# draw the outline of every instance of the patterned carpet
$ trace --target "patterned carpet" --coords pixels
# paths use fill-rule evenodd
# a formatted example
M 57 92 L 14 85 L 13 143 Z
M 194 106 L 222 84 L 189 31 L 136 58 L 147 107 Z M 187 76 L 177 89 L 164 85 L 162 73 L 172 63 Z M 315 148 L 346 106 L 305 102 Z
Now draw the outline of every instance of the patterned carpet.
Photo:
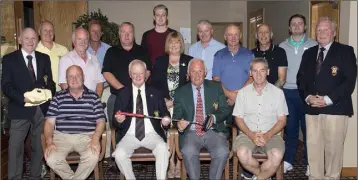
M 308 179 L 305 175 L 306 170 L 306 166 L 303 165 L 303 161 L 302 160 L 303 156 L 302 143 L 301 145 L 300 143 L 298 152 L 296 156 L 296 160 L 294 165 L 294 169 L 285 174 L 284 177 L 285 180 L 304 180 Z M 148 180 L 152 180 L 156 179 L 155 172 L 155 167 L 154 163 L 150 162 L 145 162 L 138 164 L 139 163 L 134 163 L 134 171 L 137 179 L 140 180 L 144 179 Z M 119 170 L 113 173 L 110 171 L 108 171 L 109 167 L 109 163 L 104 163 L 105 179 L 119 179 L 120 175 L 120 174 Z M 208 179 L 209 162 L 202 162 L 201 175 L 201 179 L 205 180 Z M 26 170 L 24 174 L 24 180 L 25 178 L 26 180 L 29 175 L 29 166 L 30 166 L 29 162 L 26 162 Z M 357 177 L 345 177 L 340 179 L 347 180 L 357 180 Z M 232 164 L 230 161 L 230 179 L 232 179 Z M 45 180 L 49 179 L 49 173 L 44 177 Z M 94 179 L 93 173 L 88 179 Z M 145 167 L 147 168 L 142 168 Z

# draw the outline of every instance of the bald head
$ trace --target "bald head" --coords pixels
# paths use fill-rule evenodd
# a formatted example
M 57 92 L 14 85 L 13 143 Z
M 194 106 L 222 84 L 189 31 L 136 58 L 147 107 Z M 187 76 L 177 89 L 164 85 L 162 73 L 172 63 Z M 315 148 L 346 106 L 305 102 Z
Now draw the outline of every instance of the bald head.
M 74 49 L 78 52 L 85 52 L 87 50 L 88 46 L 89 38 L 89 34 L 87 30 L 81 27 L 80 27 L 76 29 L 73 34 L 72 39 L 74 45 Z
M 234 48 L 239 46 L 240 39 L 242 35 L 241 31 L 239 26 L 234 24 L 229 24 L 226 28 L 224 37 L 228 44 L 229 49 L 230 48 Z
M 84 75 L 83 71 L 81 67 L 76 65 L 71 65 L 73 66 L 68 67 L 66 71 L 66 78 L 68 86 L 70 90 L 76 90 L 81 89 L 83 88 L 84 80 Z
M 29 54 L 31 54 L 35 49 L 37 45 L 38 41 L 38 36 L 34 29 L 28 27 L 26 28 L 25 28 L 21 31 L 20 36 L 18 42 L 22 45 L 22 49 Z
M 258 41 L 260 46 L 270 46 L 271 44 L 271 42 L 273 35 L 271 28 L 268 24 L 261 24 L 257 29 L 256 34 L 256 38 Z

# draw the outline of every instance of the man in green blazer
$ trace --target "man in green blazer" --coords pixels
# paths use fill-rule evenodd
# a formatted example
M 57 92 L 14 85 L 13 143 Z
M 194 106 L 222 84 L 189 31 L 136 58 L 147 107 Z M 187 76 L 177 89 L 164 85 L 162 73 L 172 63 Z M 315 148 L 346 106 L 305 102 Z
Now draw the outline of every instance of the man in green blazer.
M 208 80 L 205 80 L 206 72 L 204 61 L 200 59 L 192 59 L 188 66 L 188 74 L 190 77 L 191 82 L 179 88 L 175 91 L 173 119 L 181 119 L 177 124 L 178 130 L 180 133 L 179 139 L 180 145 L 180 150 L 183 155 L 185 168 L 186 168 L 190 179 L 200 179 L 200 167 L 199 154 L 201 149 L 204 148 L 210 152 L 211 158 L 211 162 L 209 174 L 209 179 L 220 179 L 225 166 L 226 161 L 228 157 L 229 151 L 227 139 L 228 133 L 224 122 L 229 114 L 229 110 L 226 101 L 225 95 L 220 84 L 216 82 Z M 193 124 L 193 122 L 203 124 L 206 118 L 208 117 L 208 130 L 204 131 L 201 126 L 197 124 Z

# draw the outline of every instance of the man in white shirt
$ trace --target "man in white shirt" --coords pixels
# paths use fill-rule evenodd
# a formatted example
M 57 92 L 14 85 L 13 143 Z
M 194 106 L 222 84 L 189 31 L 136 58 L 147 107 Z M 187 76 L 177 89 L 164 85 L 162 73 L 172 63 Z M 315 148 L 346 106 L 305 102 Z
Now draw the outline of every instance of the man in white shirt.
M 84 83 L 87 88 L 96 92 L 96 94 L 100 97 L 102 96 L 103 88 L 103 83 L 106 81 L 101 73 L 101 67 L 98 61 L 96 56 L 91 54 L 87 51 L 89 40 L 89 34 L 87 30 L 82 28 L 77 28 L 73 34 L 72 39 L 74 46 L 74 50 L 68 53 L 60 59 L 59 70 L 59 81 L 61 89 L 66 89 L 68 86 L 66 80 L 66 72 L 67 68 L 73 65 L 77 65 L 81 67 L 84 72 Z

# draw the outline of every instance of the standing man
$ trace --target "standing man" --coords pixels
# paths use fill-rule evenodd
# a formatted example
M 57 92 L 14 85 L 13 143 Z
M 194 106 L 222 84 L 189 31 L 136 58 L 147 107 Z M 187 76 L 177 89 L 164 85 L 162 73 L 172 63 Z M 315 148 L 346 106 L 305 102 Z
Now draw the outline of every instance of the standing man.
M 240 46 L 240 40 L 242 36 L 239 26 L 233 24 L 229 24 L 226 28 L 224 37 L 227 42 L 228 46 L 223 49 L 219 50 L 214 57 L 213 72 L 213 80 L 221 82 L 229 107 L 231 113 L 232 112 L 234 103 L 235 103 L 237 94 L 240 89 L 248 84 L 252 83 L 252 79 L 249 73 L 251 60 L 254 58 L 254 54 L 249 49 Z M 229 115 L 226 124 L 233 124 L 233 119 L 232 115 Z
M 269 70 L 268 74 L 267 81 L 272 84 L 279 88 L 282 88 L 286 81 L 287 67 L 287 59 L 285 50 L 281 48 L 278 46 L 274 45 L 272 40 L 273 34 L 272 30 L 270 26 L 266 24 L 261 24 L 257 29 L 256 34 L 257 44 L 257 48 L 256 48 L 252 50 L 256 58 L 261 57 L 267 60 L 269 66 Z
M 296 82 L 296 77 L 302 58 L 304 51 L 311 47 L 317 45 L 317 42 L 311 39 L 305 34 L 306 30 L 306 18 L 302 15 L 296 14 L 291 16 L 289 20 L 289 32 L 292 35 L 279 45 L 279 46 L 285 50 L 286 52 L 288 63 L 286 83 L 284 84 L 283 89 L 287 103 L 289 114 L 287 118 L 287 123 L 285 129 L 285 143 L 286 149 L 284 159 L 284 172 L 292 170 L 294 161 L 296 155 L 299 138 L 299 130 L 301 126 L 303 136 L 304 152 L 304 162 L 307 166 L 306 177 L 310 174 L 307 159 L 306 132 L 306 123 L 304 114 L 303 109 L 303 101 L 299 94 Z
M 209 174 L 209 179 L 221 179 L 229 153 L 227 138 L 229 134 L 225 126 L 224 122 L 229 113 L 229 110 L 227 106 L 226 99 L 220 84 L 209 80 L 205 80 L 206 70 L 204 61 L 200 59 L 192 59 L 189 63 L 188 68 L 188 72 L 191 82 L 175 90 L 175 96 L 173 118 L 177 119 L 181 119 L 177 124 L 179 134 L 179 147 L 184 159 L 184 164 L 190 179 L 200 179 L 200 162 L 199 158 L 200 150 L 203 148 L 207 149 L 210 153 L 211 159 Z M 203 131 L 202 126 L 195 124 L 190 124 L 190 122 L 195 122 L 201 124 L 205 124 L 204 121 L 208 118 L 208 131 Z
M 61 45 L 54 42 L 55 32 L 52 22 L 51 22 L 47 20 L 41 22 L 39 27 L 38 32 L 40 36 L 40 41 L 35 50 L 46 54 L 50 56 L 51 64 L 51 70 L 53 74 L 53 79 L 56 85 L 56 91 L 62 90 L 61 89 L 59 85 L 58 74 L 59 64 L 61 57 L 68 53 L 68 49 L 65 47 Z
M 25 107 L 25 103 L 35 103 L 24 97 L 24 93 L 31 91 L 35 88 L 43 88 L 50 89 L 54 94 L 55 90 L 55 85 L 52 78 L 51 65 L 50 57 L 48 55 L 35 51 L 35 48 L 38 42 L 38 36 L 32 28 L 26 28 L 20 33 L 19 42 L 22 46 L 21 50 L 18 50 L 8 54 L 3 57 L 2 66 L 2 80 L 1 84 L 3 92 L 9 98 L 8 107 L 8 114 L 10 121 L 10 133 L 8 157 L 9 158 L 8 169 L 8 179 L 22 179 L 23 168 L 24 142 L 30 128 L 31 144 L 31 170 L 30 179 L 41 179 L 41 168 L 43 156 L 41 141 L 41 134 L 43 130 L 43 126 L 44 114 L 47 110 L 47 103 L 37 106 Z
M 140 60 L 133 60 L 129 65 L 129 74 L 132 80 L 132 84 L 119 89 L 116 98 L 113 117 L 116 117 L 112 124 L 116 129 L 117 139 L 116 143 L 118 143 L 113 154 L 117 165 L 120 170 L 128 180 L 135 180 L 135 176 L 132 167 L 132 161 L 130 158 L 134 151 L 139 148 L 143 147 L 151 150 L 155 157 L 156 176 L 158 180 L 162 180 L 166 179 L 168 165 L 170 154 L 168 145 L 166 142 L 166 137 L 164 129 L 169 129 L 171 123 L 170 116 L 165 104 L 164 97 L 159 91 L 145 84 L 146 68 L 146 64 Z M 123 115 L 116 115 L 118 111 L 159 117 L 163 117 L 161 121 L 153 119 L 145 118 L 126 117 Z
M 72 37 L 72 41 L 74 45 L 74 49 L 63 57 L 61 58 L 59 68 L 59 82 L 62 89 L 67 89 L 68 85 L 66 79 L 66 72 L 67 68 L 73 65 L 77 65 L 81 67 L 84 72 L 84 85 L 89 89 L 96 92 L 99 97 L 103 96 L 102 95 L 103 89 L 103 84 L 105 81 L 101 73 L 101 68 L 96 57 L 88 52 L 87 51 L 89 38 L 89 34 L 87 30 L 82 28 L 77 28 L 74 32 Z
M 172 29 L 168 27 L 168 9 L 165 5 L 161 4 L 158 5 L 153 8 L 153 23 L 155 27 L 152 29 L 145 32 L 142 37 L 141 44 L 142 47 L 145 48 L 150 58 L 152 64 L 154 64 L 156 58 L 165 54 L 165 42 L 168 34 L 175 31 L 175 30 Z
M 206 79 L 211 80 L 212 78 L 212 72 L 213 66 L 214 56 L 217 51 L 222 49 L 225 48 L 225 45 L 213 39 L 213 29 L 210 21 L 206 20 L 200 20 L 197 24 L 197 33 L 199 37 L 200 41 L 199 41 L 189 47 L 189 55 L 195 58 L 203 59 L 205 63 L 205 65 L 207 69 Z
M 48 165 L 63 179 L 86 179 L 91 173 L 97 164 L 101 150 L 100 138 L 105 128 L 105 114 L 100 99 L 94 91 L 90 90 L 84 86 L 84 74 L 82 68 L 76 65 L 71 65 L 66 71 L 66 77 L 68 88 L 57 93 L 56 94 L 51 101 L 46 117 L 44 131 L 46 143 L 45 152 L 45 158 Z M 76 170 L 74 173 L 65 158 L 73 151 L 80 154 L 80 161 Z
M 98 61 L 101 66 L 102 67 L 104 59 L 106 52 L 111 46 L 101 41 L 101 38 L 103 34 L 102 29 L 102 25 L 100 21 L 98 20 L 91 20 L 88 25 L 88 29 L 90 37 L 89 45 L 87 51 L 89 51 L 89 52 L 97 57 Z
M 110 90 L 111 94 L 107 102 L 107 114 L 109 115 L 109 119 L 108 119 L 110 127 L 112 127 L 113 121 L 112 123 L 113 107 L 115 102 L 117 91 L 122 88 L 131 85 L 132 81 L 129 75 L 128 67 L 131 62 L 136 59 L 141 60 L 146 63 L 147 70 L 146 71 L 146 81 L 150 75 L 150 69 L 152 66 L 149 58 L 144 48 L 136 44 L 134 40 L 134 25 L 129 22 L 123 22 L 120 26 L 119 30 L 120 40 L 120 45 L 109 48 L 105 56 L 103 66 L 102 72 L 104 77 L 110 85 Z
M 356 81 L 357 73 L 356 57 L 351 46 L 341 44 L 334 41 L 337 25 L 328 17 L 322 17 L 317 21 L 316 34 L 318 45 L 311 48 L 304 52 L 297 77 L 297 82 L 301 97 L 305 100 L 304 109 L 306 116 L 307 138 L 308 161 L 310 166 L 310 174 L 309 179 L 340 179 L 343 162 L 344 143 L 346 135 L 348 123 L 348 118 L 353 115 L 353 106 L 351 96 L 354 90 Z

